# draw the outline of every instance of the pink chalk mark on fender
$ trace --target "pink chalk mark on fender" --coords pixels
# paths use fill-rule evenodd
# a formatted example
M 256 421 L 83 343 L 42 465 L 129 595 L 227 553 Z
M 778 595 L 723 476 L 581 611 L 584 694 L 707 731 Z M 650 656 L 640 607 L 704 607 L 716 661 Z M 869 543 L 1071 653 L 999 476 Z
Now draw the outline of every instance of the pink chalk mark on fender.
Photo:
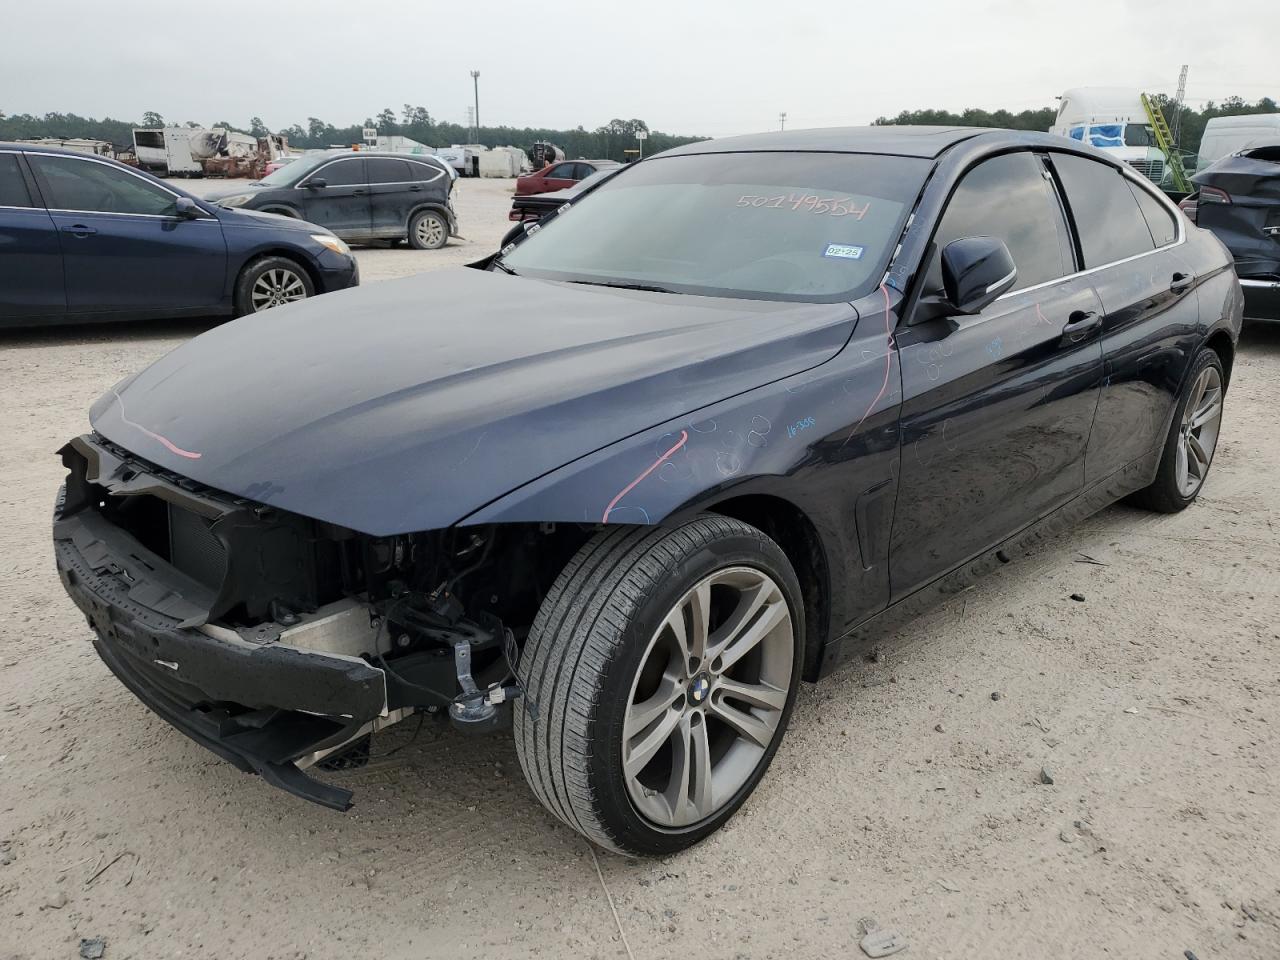
M 676 452 L 685 445 L 688 439 L 688 430 L 682 430 L 680 438 L 677 442 L 644 471 L 626 486 L 610 501 L 603 514 L 601 522 L 607 524 L 610 513 L 625 496 L 655 470 L 665 462 Z
M 176 455 L 189 459 L 200 459 L 203 454 L 182 449 L 165 437 L 131 420 L 126 416 L 124 402 L 118 392 L 113 389 L 112 393 L 119 403 L 121 421 L 160 443 L 168 450 Z
M 849 442 L 887 392 L 892 363 L 893 347 L 893 337 L 889 319 L 890 311 L 890 296 L 883 281 L 879 287 L 885 298 L 884 316 L 886 335 L 886 363 L 883 382 L 879 391 L 866 410 L 853 427 L 841 445 L 841 449 Z

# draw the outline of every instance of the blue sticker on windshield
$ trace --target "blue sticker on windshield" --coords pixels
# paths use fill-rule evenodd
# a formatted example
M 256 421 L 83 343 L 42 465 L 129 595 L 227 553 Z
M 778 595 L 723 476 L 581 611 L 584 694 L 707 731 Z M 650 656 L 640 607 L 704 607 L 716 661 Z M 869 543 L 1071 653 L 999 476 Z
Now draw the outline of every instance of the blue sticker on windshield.
M 822 255 L 825 257 L 859 260 L 863 254 L 864 248 L 860 246 L 833 243 L 827 245 Z

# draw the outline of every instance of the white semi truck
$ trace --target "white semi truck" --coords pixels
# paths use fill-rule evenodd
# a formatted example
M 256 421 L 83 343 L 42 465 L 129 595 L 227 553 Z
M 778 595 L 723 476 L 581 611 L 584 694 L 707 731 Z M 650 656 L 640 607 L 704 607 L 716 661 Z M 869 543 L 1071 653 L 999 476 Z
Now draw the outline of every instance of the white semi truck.
M 1079 140 L 1108 151 L 1157 184 L 1161 183 L 1165 176 L 1166 158 L 1157 145 L 1155 135 L 1138 90 L 1119 87 L 1081 87 L 1067 90 L 1061 95 L 1057 117 L 1049 132 Z

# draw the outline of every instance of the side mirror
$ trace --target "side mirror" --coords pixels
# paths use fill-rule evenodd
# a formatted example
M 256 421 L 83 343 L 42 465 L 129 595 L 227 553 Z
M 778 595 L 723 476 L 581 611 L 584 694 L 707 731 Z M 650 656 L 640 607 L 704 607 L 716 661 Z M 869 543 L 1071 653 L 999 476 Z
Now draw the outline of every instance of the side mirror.
M 199 218 L 204 214 L 201 209 L 191 198 L 185 197 L 179 197 L 175 202 L 175 213 L 178 218 L 190 220 Z
M 943 248 L 941 260 L 943 286 L 948 303 L 958 312 L 964 314 L 978 313 L 1012 287 L 1017 277 L 1017 268 L 1010 253 L 1003 241 L 992 237 L 976 236 L 954 240 Z
M 305 186 L 309 189 L 319 189 L 327 187 L 327 180 L 323 178 L 312 178 L 305 183 Z

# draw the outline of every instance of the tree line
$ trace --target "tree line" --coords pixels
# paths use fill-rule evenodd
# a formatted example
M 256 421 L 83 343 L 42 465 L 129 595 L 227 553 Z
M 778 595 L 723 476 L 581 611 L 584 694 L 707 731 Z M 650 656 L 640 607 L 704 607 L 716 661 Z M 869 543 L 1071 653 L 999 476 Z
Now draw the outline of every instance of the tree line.
M 465 143 L 478 143 L 490 147 L 512 145 L 527 148 L 537 141 L 550 141 L 563 149 L 567 157 L 624 160 L 628 149 L 638 149 L 637 132 L 648 134 L 643 148 L 646 155 L 705 138 L 694 136 L 678 136 L 651 130 L 642 119 L 615 119 L 595 129 L 518 128 L 506 126 L 482 127 L 477 131 L 464 125 L 435 120 L 425 107 L 405 104 L 399 115 L 389 107 L 360 123 L 339 127 L 316 117 L 308 117 L 305 125 L 299 123 L 271 132 L 258 116 L 244 124 L 220 120 L 208 125 L 257 136 L 272 132 L 286 135 L 291 145 L 302 149 L 344 146 L 361 142 L 363 128 L 377 128 L 379 135 L 404 136 L 436 148 Z M 0 110 L 0 141 L 47 137 L 105 140 L 122 149 L 131 146 L 134 127 L 205 126 L 195 121 L 168 121 L 157 112 L 147 111 L 138 122 L 104 118 L 100 120 L 71 113 L 23 114 L 7 115 Z
M 1158 93 L 1150 98 L 1159 105 L 1171 130 L 1176 131 L 1176 147 L 1185 154 L 1197 155 L 1206 124 L 1215 117 L 1270 113 L 1280 112 L 1280 107 L 1272 98 L 1264 97 L 1253 103 L 1240 97 L 1230 97 L 1220 102 L 1208 101 L 1200 111 L 1184 105 L 1175 108 L 1172 97 Z M 873 122 L 878 125 L 946 125 L 995 127 L 1028 130 L 1047 131 L 1055 121 L 1056 109 L 1051 106 L 1036 110 L 1025 110 L 1015 114 L 1005 110 L 988 111 L 976 108 L 969 108 L 960 113 L 934 109 L 904 111 L 893 117 L 879 117 Z

